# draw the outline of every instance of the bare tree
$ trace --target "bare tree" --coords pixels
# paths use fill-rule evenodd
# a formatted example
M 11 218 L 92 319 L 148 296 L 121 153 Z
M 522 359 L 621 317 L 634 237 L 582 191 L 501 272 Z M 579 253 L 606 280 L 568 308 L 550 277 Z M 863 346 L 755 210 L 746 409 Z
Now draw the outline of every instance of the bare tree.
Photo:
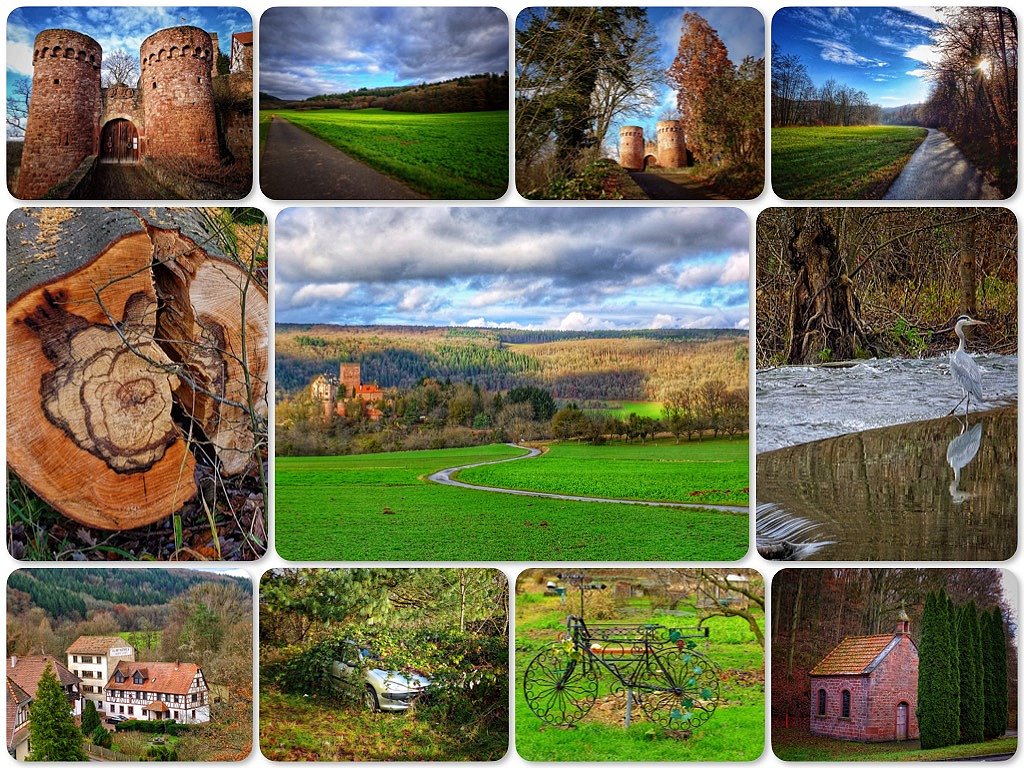
M 7 132 L 10 137 L 23 137 L 27 123 L 31 93 L 31 79 L 27 77 L 18 77 L 13 86 L 13 92 L 7 99 Z
M 103 77 L 103 86 L 109 86 L 117 84 L 122 84 L 134 87 L 138 83 L 139 73 L 139 65 L 136 57 L 123 50 L 116 50 L 104 56 L 102 65 Z
M 759 609 L 760 617 L 764 617 L 765 597 L 763 578 L 754 570 L 744 571 L 745 578 L 735 578 L 740 574 L 731 574 L 727 571 L 716 569 L 699 569 L 695 592 L 705 600 L 699 601 L 702 606 L 700 624 L 712 616 L 738 617 L 744 619 L 761 646 L 764 647 L 764 633 L 754 609 Z

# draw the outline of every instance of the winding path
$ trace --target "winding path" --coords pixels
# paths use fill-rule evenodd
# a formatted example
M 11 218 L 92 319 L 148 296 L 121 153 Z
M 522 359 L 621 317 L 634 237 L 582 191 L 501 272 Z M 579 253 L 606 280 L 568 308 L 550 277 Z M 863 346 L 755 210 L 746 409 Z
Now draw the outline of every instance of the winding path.
M 370 200 L 420 199 L 424 197 L 404 184 L 389 177 L 344 153 L 285 119 L 273 117 L 270 122 L 265 149 L 260 159 L 260 187 L 268 197 L 281 200 L 349 199 Z
M 977 168 L 945 134 L 929 127 L 926 137 L 881 199 L 888 200 L 953 200 L 1000 199 L 1001 195 L 985 179 L 983 175 Z
M 604 503 L 656 507 L 665 507 L 689 509 L 707 509 L 737 514 L 749 514 L 749 508 L 725 505 L 654 501 L 580 496 L 469 484 L 452 478 L 453 474 L 462 470 L 488 465 L 535 458 L 541 454 L 541 450 L 518 445 L 514 443 L 507 443 L 511 447 L 525 449 L 528 453 L 508 458 L 482 462 L 442 469 L 428 476 L 427 480 L 439 484 L 473 490 L 522 496 L 570 501 Z

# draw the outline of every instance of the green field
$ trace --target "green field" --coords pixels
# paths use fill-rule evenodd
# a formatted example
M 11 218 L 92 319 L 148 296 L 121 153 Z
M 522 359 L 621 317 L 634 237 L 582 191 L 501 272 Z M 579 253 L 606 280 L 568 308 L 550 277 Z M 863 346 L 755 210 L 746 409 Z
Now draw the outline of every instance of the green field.
M 869 126 L 833 127 L 792 127 L 772 129 L 772 187 L 780 197 L 791 200 L 814 199 L 880 199 L 927 134 L 926 128 L 899 126 Z
M 634 561 L 667 560 L 737 560 L 748 550 L 748 516 L 697 509 L 643 508 L 595 502 L 575 502 L 523 497 L 430 484 L 424 478 L 438 469 L 517 455 L 522 451 L 504 444 L 485 447 L 330 457 L 277 457 L 276 462 L 276 548 L 288 560 L 495 560 L 611 560 Z
M 508 150 L 508 131 L 509 113 L 505 111 L 429 114 L 386 111 L 380 109 L 348 110 L 271 110 L 261 112 L 261 145 L 263 141 L 265 116 L 272 114 L 285 118 L 348 154 L 397 179 L 431 198 L 444 199 L 497 199 L 507 191 L 509 177 Z
M 528 709 L 523 692 L 523 677 L 527 665 L 540 649 L 564 631 L 565 611 L 557 598 L 531 593 L 516 595 L 516 671 L 515 743 L 520 756 L 529 761 L 616 761 L 638 763 L 717 761 L 753 761 L 763 753 L 765 736 L 764 652 L 742 619 L 713 617 L 704 622 L 710 629 L 710 641 L 706 648 L 701 641 L 697 649 L 709 656 L 720 668 L 720 694 L 724 700 L 710 719 L 694 731 L 688 739 L 678 739 L 658 729 L 637 709 L 633 723 L 627 730 L 618 722 L 605 722 L 598 706 L 572 728 L 557 727 L 543 722 Z M 636 604 L 642 618 L 630 614 L 622 619 L 624 623 L 647 621 L 673 626 L 692 626 L 696 620 L 647 610 Z M 608 695 L 614 678 L 602 669 L 598 696 Z M 678 607 L 695 611 L 692 604 Z
M 162 637 L 162 630 L 140 630 L 138 631 L 123 631 L 116 634 L 120 637 L 132 645 L 137 651 L 159 649 Z
M 472 468 L 458 472 L 458 479 L 471 484 L 607 498 L 726 504 L 744 506 L 749 503 L 748 488 L 749 478 L 748 439 L 709 440 L 676 444 L 662 441 L 643 444 L 613 444 L 601 446 L 569 443 L 554 443 L 542 456 L 530 460 Z
M 639 401 L 623 401 L 614 403 L 610 403 L 604 408 L 587 409 L 590 413 L 600 414 L 610 418 L 627 419 L 632 412 L 641 417 L 648 417 L 656 419 L 662 418 L 663 414 L 662 404 L 657 402 Z
M 996 738 L 982 743 L 956 745 L 934 749 L 922 750 L 918 740 L 900 742 L 862 743 L 843 741 L 812 735 L 803 729 L 772 727 L 772 749 L 779 758 L 788 761 L 810 761 L 834 763 L 840 761 L 868 761 L 877 762 L 959 760 L 990 755 L 1013 755 L 1017 749 L 1017 737 Z

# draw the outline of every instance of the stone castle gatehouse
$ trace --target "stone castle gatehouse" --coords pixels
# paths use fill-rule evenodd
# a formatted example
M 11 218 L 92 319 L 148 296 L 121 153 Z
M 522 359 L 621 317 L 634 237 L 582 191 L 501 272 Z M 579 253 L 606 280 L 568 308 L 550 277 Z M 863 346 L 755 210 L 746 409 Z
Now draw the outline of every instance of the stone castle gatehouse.
M 643 127 L 639 126 L 624 126 L 620 128 L 619 157 L 619 165 L 629 170 L 644 170 L 651 167 L 670 168 L 681 168 L 693 165 L 692 158 L 687 148 L 682 123 L 677 120 L 667 120 L 656 123 L 656 141 L 645 140 Z

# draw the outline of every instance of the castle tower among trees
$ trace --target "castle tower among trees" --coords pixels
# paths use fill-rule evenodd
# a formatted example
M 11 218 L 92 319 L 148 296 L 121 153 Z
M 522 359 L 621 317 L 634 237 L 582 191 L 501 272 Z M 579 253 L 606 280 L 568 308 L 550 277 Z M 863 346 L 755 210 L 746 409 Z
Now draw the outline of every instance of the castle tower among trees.
M 358 393 L 361 383 L 361 371 L 359 363 L 340 363 L 339 378 L 343 391 L 343 398 L 349 398 L 353 397 Z
M 681 122 L 677 120 L 667 120 L 657 122 L 656 128 L 658 159 L 659 165 L 664 168 L 681 168 L 687 166 L 687 154 L 683 128 Z
M 642 170 L 644 166 L 644 160 L 645 144 L 642 126 L 623 126 L 620 130 L 619 153 L 619 164 L 624 168 L 631 170 Z
M 210 34 L 194 26 L 182 26 L 161 30 L 148 37 L 141 45 L 141 72 L 140 83 L 143 93 L 142 99 L 147 125 L 159 126 L 159 130 L 147 131 L 147 152 L 154 158 L 186 158 L 200 163 L 219 164 L 220 155 L 212 80 L 215 69 L 216 52 Z
M 38 33 L 34 43 L 32 91 L 17 190 L 18 198 L 41 198 L 52 187 L 75 171 L 86 158 L 98 153 L 102 49 L 98 42 L 86 35 L 66 29 L 48 29 Z

